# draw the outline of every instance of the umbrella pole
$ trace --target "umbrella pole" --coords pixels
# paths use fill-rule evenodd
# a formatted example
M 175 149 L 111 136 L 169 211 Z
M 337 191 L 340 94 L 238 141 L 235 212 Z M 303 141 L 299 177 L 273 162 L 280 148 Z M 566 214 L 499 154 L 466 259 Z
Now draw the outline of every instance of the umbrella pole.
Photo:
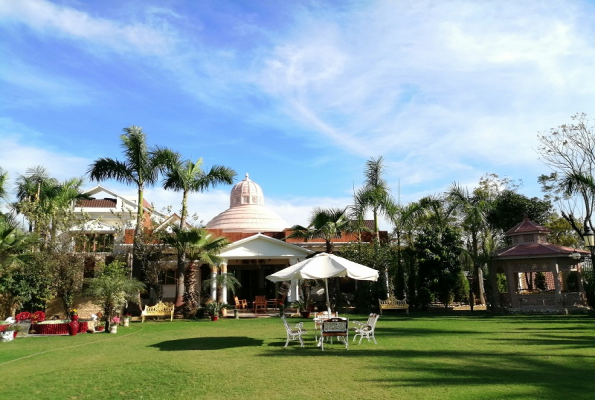
M 325 283 L 325 289 L 327 306 L 328 314 L 329 318 L 331 318 L 331 309 L 329 297 L 328 280 L 327 278 L 324 279 Z

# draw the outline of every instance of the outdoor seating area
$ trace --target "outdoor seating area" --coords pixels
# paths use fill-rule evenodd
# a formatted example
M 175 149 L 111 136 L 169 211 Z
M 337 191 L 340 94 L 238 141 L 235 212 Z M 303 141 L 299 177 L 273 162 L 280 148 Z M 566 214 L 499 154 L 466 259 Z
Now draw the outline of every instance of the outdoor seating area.
M 376 324 L 379 318 L 378 314 L 371 314 L 366 322 L 352 321 L 350 327 L 350 322 L 348 318 L 339 317 L 337 312 L 333 312 L 329 315 L 328 311 L 315 313 L 312 320 L 314 324 L 313 335 L 314 333 L 314 344 L 319 347 L 324 351 L 325 342 L 332 345 L 335 338 L 344 344 L 346 350 L 349 350 L 349 330 L 354 333 L 353 342 L 359 336 L 360 338 L 359 343 L 360 345 L 363 338 L 367 338 L 368 342 L 373 341 L 376 345 L 375 330 Z M 292 329 L 286 317 L 282 315 L 282 319 L 287 333 L 286 348 L 291 340 L 298 340 L 303 348 L 304 346 L 304 336 L 308 333 L 304 328 L 303 321 L 297 324 Z

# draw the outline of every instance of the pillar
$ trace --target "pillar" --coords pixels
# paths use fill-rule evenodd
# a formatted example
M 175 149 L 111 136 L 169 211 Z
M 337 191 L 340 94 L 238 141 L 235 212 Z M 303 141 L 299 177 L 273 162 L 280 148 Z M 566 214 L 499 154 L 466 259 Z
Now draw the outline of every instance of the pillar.
M 514 269 L 508 263 L 505 268 L 506 270 L 506 274 L 509 296 L 512 308 L 518 308 L 519 304 L 517 292 L 518 288 L 518 273 L 512 270 Z
M 217 287 L 216 283 L 217 271 L 217 267 L 215 266 L 211 266 L 211 299 L 216 300 L 217 296 Z
M 557 262 L 553 261 L 550 261 L 550 268 L 554 279 L 555 293 L 555 301 L 557 305 L 562 305 L 562 297 L 560 281 L 559 276 L 559 268 Z
M 225 281 L 223 282 L 222 291 L 222 302 L 224 303 L 228 303 L 228 289 L 227 282 Z M 219 268 L 222 275 L 227 273 L 227 267 L 228 267 L 226 263 L 222 263 L 224 264 L 220 264 Z

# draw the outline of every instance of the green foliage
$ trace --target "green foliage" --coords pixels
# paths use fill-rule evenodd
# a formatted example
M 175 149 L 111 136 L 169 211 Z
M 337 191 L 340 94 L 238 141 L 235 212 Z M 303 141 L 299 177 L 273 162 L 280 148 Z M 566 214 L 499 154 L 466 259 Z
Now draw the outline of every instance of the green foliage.
M 502 273 L 497 273 L 496 277 L 497 281 L 497 285 L 499 293 L 507 293 L 508 291 L 508 287 L 507 283 L 506 274 Z
M 300 238 L 307 242 L 311 238 L 321 238 L 325 240 L 326 253 L 332 253 L 333 249 L 332 241 L 336 238 L 340 238 L 343 232 L 348 231 L 351 225 L 346 213 L 346 209 L 334 208 L 326 208 L 316 207 L 312 211 L 308 227 L 304 227 L 296 225 L 291 228 L 292 231 L 288 238 Z
M 528 216 L 529 219 L 543 225 L 549 220 L 553 213 L 553 206 L 549 200 L 542 200 L 536 197 L 530 198 L 511 190 L 505 190 L 498 194 L 494 202 L 487 215 L 487 221 L 495 228 L 505 232 L 513 227 L 523 220 L 523 216 Z
M 393 265 L 396 255 L 393 248 L 388 244 L 378 243 L 376 240 L 371 243 L 353 243 L 342 248 L 337 254 L 349 260 L 362 264 L 379 271 L 383 271 Z M 386 291 L 386 282 L 384 278 L 384 274 L 380 272 L 380 279 L 376 282 L 358 281 L 355 296 L 355 305 L 357 309 L 363 312 L 369 312 L 378 305 L 378 299 L 385 299 L 387 294 Z M 339 299 L 335 299 L 331 297 L 331 307 L 338 303 Z
M 547 286 L 545 274 L 542 272 L 537 272 L 535 275 L 534 284 L 537 289 L 542 290 L 547 290 Z
M 96 304 L 102 307 L 103 312 L 109 322 L 113 316 L 117 315 L 125 304 L 127 300 L 136 300 L 138 296 L 139 292 L 143 291 L 145 287 L 143 283 L 133 278 L 128 277 L 126 264 L 117 260 L 109 264 L 100 264 L 97 276 L 86 280 L 88 287 L 84 294 L 96 298 Z
M 548 240 L 550 243 L 568 247 L 578 248 L 582 248 L 582 238 L 574 230 L 569 222 L 564 218 L 554 214 L 544 226 L 550 229 L 551 231 L 548 235 Z
M 566 278 L 566 290 L 569 292 L 578 292 L 579 290 L 579 282 L 578 280 L 579 276 L 577 272 L 576 271 L 573 271 L 569 272 Z
M 438 299 L 446 306 L 453 300 L 454 294 L 463 290 L 461 287 L 461 266 L 459 260 L 460 249 L 462 244 L 460 237 L 457 231 L 448 227 L 441 232 L 437 229 L 424 228 L 414 244 L 417 251 L 418 269 L 418 300 L 422 306 L 426 305 L 427 297 L 427 293 L 425 289 L 434 297 Z
M 48 262 L 47 255 L 40 253 L 35 253 L 30 256 L 26 263 L 17 264 L 11 269 L 10 273 L 0 275 L 0 292 L 9 294 L 14 304 L 22 311 L 26 311 L 31 312 L 39 310 L 44 310 L 48 301 L 53 298 L 55 291 L 54 279 L 52 269 L 52 263 Z
M 217 297 L 216 302 L 221 305 L 222 301 L 223 290 L 224 286 L 235 295 L 235 289 L 241 287 L 241 283 L 237 279 L 233 273 L 219 273 L 215 277 L 207 279 L 203 281 L 203 290 L 208 291 L 211 287 L 211 285 L 215 284 L 217 292 Z

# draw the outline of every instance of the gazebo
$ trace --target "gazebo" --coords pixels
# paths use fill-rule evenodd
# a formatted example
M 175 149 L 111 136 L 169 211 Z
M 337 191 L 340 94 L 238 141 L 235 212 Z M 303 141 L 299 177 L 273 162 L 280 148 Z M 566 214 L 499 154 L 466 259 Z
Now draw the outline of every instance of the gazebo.
M 525 218 L 520 223 L 505 233 L 511 240 L 513 245 L 497 250 L 492 258 L 490 278 L 493 296 L 492 303 L 495 309 L 506 309 L 530 312 L 555 312 L 575 308 L 587 308 L 586 298 L 582 283 L 581 271 L 584 258 L 589 255 L 588 251 L 580 250 L 548 243 L 547 234 L 552 231 Z

